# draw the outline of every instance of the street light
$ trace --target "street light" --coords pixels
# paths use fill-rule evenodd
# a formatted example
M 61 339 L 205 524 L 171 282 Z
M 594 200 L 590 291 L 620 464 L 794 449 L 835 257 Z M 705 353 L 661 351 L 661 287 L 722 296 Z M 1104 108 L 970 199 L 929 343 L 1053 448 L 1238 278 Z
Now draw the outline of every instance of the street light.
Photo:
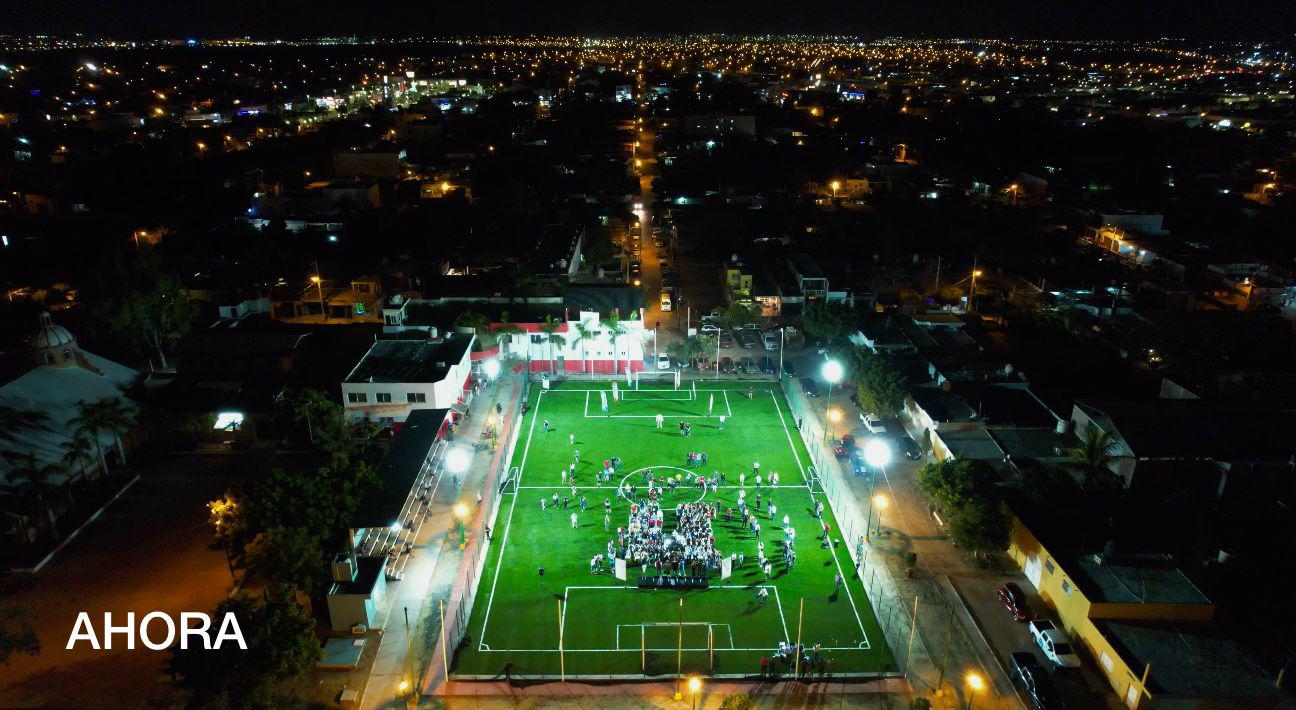
M 969 688 L 969 694 L 966 706 L 966 710 L 971 710 L 974 697 L 977 692 L 983 690 L 985 686 L 985 682 L 982 676 L 974 672 L 967 674 L 965 680 Z
M 829 422 L 830 420 L 830 438 L 835 440 L 835 425 L 841 421 L 843 417 L 842 412 L 839 408 L 835 408 L 829 407 L 827 411 Z
M 889 506 L 889 500 L 884 494 L 879 494 L 872 497 L 870 501 L 869 512 L 868 518 L 866 524 L 866 533 L 865 538 L 867 542 L 870 539 L 873 531 L 872 524 L 873 510 L 877 509 L 877 528 L 879 535 L 882 527 L 882 513 L 885 508 Z
M 827 360 L 824 364 L 821 371 L 822 376 L 828 384 L 827 395 L 825 402 L 825 416 L 827 416 L 827 411 L 831 402 L 832 392 L 833 385 L 840 382 L 844 374 L 842 366 L 837 360 Z M 827 432 L 825 429 L 825 437 L 827 437 Z
M 688 686 L 692 697 L 693 705 L 692 703 L 693 710 L 696 710 L 697 706 L 697 700 L 701 685 L 700 679 L 696 677 L 692 677 L 689 679 Z
M 973 304 L 975 293 L 975 287 L 977 278 L 983 275 L 983 271 L 980 269 L 973 269 L 971 276 L 971 280 L 968 298 L 968 304 L 967 309 L 970 313 L 974 308 Z
M 829 185 L 832 191 L 834 199 L 836 198 L 841 185 L 840 181 L 834 179 Z
M 497 358 L 492 358 L 483 363 L 482 369 L 484 374 L 490 379 L 494 381 L 500 374 L 501 370 L 501 366 Z

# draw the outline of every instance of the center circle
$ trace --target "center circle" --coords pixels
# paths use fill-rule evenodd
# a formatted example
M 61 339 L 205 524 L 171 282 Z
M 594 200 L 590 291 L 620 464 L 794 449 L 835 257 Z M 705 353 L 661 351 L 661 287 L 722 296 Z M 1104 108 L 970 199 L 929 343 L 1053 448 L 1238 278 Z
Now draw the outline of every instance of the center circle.
M 618 487 L 622 492 L 622 497 L 629 501 L 629 497 L 625 493 L 626 483 L 630 477 L 638 475 L 646 471 L 652 471 L 658 469 L 666 469 L 683 472 L 691 476 L 697 473 L 689 469 L 676 466 L 666 465 L 658 465 L 656 466 L 646 466 L 627 473 L 623 478 Z M 693 502 L 700 502 L 705 499 L 707 492 L 705 485 L 701 496 Z

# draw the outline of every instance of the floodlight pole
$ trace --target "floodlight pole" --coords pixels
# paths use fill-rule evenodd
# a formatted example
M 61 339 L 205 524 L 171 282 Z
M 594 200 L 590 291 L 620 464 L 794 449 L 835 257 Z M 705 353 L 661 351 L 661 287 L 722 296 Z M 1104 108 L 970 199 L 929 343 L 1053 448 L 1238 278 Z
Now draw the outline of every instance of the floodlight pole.
M 682 699 L 681 687 L 682 669 L 682 634 L 683 612 L 683 598 L 679 597 L 679 621 L 678 628 L 677 661 L 677 681 L 674 695 L 674 699 L 678 700 Z
M 565 658 L 563 644 L 562 603 L 561 598 L 557 602 L 559 630 L 558 643 L 558 647 L 560 659 L 560 681 L 565 683 Z
M 798 625 L 797 642 L 794 651 L 795 656 L 794 667 L 794 679 L 799 677 L 799 665 L 801 653 L 802 626 L 804 611 L 804 596 L 800 601 L 800 609 L 798 619 Z

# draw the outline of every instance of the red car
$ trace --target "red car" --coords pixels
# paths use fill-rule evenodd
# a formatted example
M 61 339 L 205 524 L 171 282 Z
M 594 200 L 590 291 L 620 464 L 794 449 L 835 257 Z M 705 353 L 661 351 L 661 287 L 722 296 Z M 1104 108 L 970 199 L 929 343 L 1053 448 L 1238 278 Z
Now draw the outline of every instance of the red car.
M 1017 621 L 1022 622 L 1030 621 L 1032 614 L 1026 595 L 1018 585 L 1010 582 L 1004 585 L 998 589 L 998 595 L 1001 601 Z
M 834 450 L 835 455 L 839 458 L 843 458 L 849 456 L 856 448 L 856 442 L 853 436 L 848 434 L 842 437 L 835 443 Z

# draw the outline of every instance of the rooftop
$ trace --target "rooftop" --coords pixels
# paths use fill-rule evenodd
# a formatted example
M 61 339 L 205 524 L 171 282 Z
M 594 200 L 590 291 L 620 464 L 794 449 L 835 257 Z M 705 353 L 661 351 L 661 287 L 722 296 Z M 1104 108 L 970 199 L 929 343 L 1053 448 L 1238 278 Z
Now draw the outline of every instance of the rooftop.
M 1150 666 L 1147 685 L 1150 693 L 1188 698 L 1236 699 L 1275 696 L 1280 692 L 1271 676 L 1247 657 L 1241 645 L 1232 640 L 1211 623 L 1170 622 L 1138 623 L 1095 620 L 1095 624 L 1121 655 L 1133 668 L 1140 669 Z
M 974 429 L 939 431 L 940 439 L 954 456 L 958 458 L 981 460 L 1002 460 L 1005 453 L 985 429 L 978 428 Z
M 1078 401 L 1075 405 L 1091 416 L 1102 428 L 1116 432 L 1136 458 L 1210 459 L 1232 461 L 1258 461 L 1287 462 L 1296 457 L 1296 441 L 1290 434 L 1296 430 L 1296 410 L 1266 410 L 1248 405 L 1235 405 L 1206 400 L 1160 400 L 1129 401 L 1096 400 Z
M 447 418 L 449 409 L 425 409 L 413 409 L 395 438 L 385 458 L 378 468 L 379 486 L 364 497 L 352 517 L 352 528 L 386 527 L 396 520 Z
M 1210 604 L 1211 602 L 1180 570 L 1169 555 L 1158 554 L 1120 556 L 1100 564 L 1087 556 L 1078 557 L 1068 568 L 1077 579 L 1091 602 L 1130 604 L 1148 603 L 1171 604 Z
M 472 336 L 459 335 L 447 332 L 444 338 L 438 341 L 418 340 L 377 340 L 346 378 L 347 383 L 383 382 L 398 383 L 433 383 L 443 380 L 450 367 L 460 362 L 473 340 Z

